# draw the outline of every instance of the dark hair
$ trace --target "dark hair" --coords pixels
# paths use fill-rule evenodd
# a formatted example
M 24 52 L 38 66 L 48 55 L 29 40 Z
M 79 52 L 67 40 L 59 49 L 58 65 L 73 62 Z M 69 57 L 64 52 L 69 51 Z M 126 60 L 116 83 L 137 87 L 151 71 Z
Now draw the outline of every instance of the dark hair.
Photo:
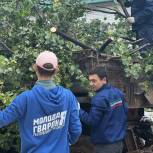
M 93 69 L 89 72 L 89 75 L 93 75 L 94 74 L 98 75 L 99 78 L 102 79 L 106 77 L 107 80 L 107 74 L 105 68 L 106 67 L 99 66 Z
M 44 69 L 38 66 L 37 65 L 38 72 L 41 76 L 51 77 L 55 73 L 55 69 L 53 68 L 53 65 L 49 63 L 47 63 L 43 65 L 44 68 L 46 68 L 46 69 Z M 50 70 L 50 69 L 53 69 L 53 70 Z M 48 69 L 48 70 L 47 69 Z

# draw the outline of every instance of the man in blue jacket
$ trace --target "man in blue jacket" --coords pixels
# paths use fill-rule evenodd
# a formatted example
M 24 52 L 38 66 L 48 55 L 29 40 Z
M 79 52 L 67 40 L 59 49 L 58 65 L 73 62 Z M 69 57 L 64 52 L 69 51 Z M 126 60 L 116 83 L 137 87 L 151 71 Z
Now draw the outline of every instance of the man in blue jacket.
M 95 146 L 95 153 L 122 153 L 123 145 L 123 139 L 125 138 L 126 128 L 127 111 L 127 107 L 123 93 L 118 89 L 113 87 L 107 83 L 107 76 L 104 67 L 97 67 L 89 73 L 89 78 L 90 84 L 94 91 L 96 91 L 96 95 L 92 97 L 91 102 L 91 108 L 88 113 L 85 111 L 81 109 L 80 112 L 80 117 L 82 122 L 90 126 L 91 128 L 91 140 Z
M 132 24 L 133 26 L 133 31 L 135 31 L 138 39 L 144 38 L 144 41 L 143 39 L 142 44 L 150 43 L 153 44 L 153 0 L 133 0 L 132 3 L 131 9 L 131 13 L 132 17 L 129 17 L 127 18 L 128 22 Z M 141 51 L 143 52 L 147 49 L 143 50 Z
M 78 103 L 71 91 L 60 86 L 55 85 L 52 79 L 58 69 L 58 60 L 56 56 L 53 52 L 47 51 L 43 51 L 45 52 L 40 53 L 36 60 L 36 62 L 33 67 L 37 75 L 38 79 L 34 86 L 31 90 L 24 92 L 17 96 L 11 104 L 5 109 L 0 112 L 0 127 L 5 126 L 17 120 L 19 122 L 21 141 L 21 153 L 69 153 L 69 144 L 74 144 L 78 139 L 81 133 L 81 125 L 79 117 Z

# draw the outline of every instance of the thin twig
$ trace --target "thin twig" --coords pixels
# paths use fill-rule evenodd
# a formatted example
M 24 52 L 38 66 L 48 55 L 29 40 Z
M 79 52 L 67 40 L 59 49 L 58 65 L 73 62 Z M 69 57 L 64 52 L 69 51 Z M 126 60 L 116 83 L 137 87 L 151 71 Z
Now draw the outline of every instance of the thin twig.
M 125 40 L 127 40 L 131 42 L 135 42 L 136 40 L 126 37 L 122 36 L 118 36 L 121 38 Z
M 13 53 L 13 52 L 5 43 L 0 40 L 0 44 L 6 48 L 12 55 Z
M 139 51 L 144 48 L 148 46 L 152 46 L 151 45 L 150 43 L 147 43 L 143 45 L 138 48 L 137 48 L 130 53 L 130 55 L 137 53 Z
M 131 42 L 131 44 L 137 44 L 144 40 L 144 38 L 142 38 L 140 39 L 133 41 L 135 42 Z

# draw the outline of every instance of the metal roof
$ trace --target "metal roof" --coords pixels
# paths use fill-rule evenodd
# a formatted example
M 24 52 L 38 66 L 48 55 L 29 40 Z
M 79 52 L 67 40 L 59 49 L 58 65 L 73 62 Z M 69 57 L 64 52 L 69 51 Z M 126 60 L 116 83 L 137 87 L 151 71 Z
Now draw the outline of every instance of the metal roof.
M 82 2 L 89 4 L 101 3 L 108 2 L 114 2 L 116 0 L 82 0 Z

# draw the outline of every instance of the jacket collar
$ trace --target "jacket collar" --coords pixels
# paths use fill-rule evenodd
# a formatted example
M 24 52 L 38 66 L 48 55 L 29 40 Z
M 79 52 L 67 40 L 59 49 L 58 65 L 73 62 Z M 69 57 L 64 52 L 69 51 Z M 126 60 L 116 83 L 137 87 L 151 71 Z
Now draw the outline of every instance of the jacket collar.
M 96 91 L 97 92 L 99 92 L 105 89 L 107 89 L 111 88 L 111 85 L 109 84 L 104 84 L 101 88 Z

